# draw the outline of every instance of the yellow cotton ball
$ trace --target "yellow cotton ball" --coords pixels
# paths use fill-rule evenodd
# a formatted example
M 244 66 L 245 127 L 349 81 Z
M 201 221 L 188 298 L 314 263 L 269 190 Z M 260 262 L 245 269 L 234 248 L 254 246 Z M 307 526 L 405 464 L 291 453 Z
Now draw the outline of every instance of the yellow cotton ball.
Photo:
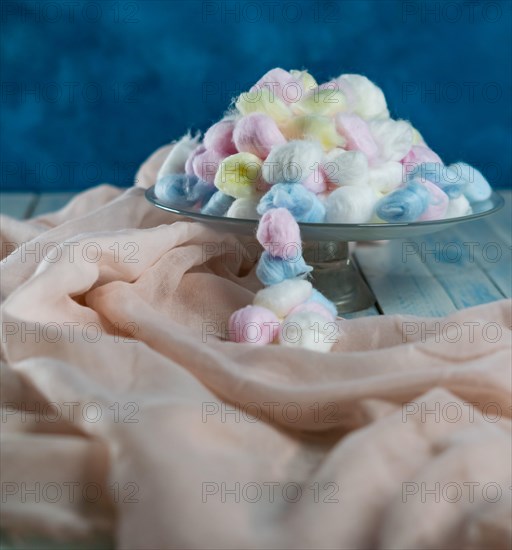
M 336 131 L 334 120 L 328 117 L 319 115 L 305 115 L 296 117 L 283 127 L 281 129 L 283 133 L 288 140 L 292 140 L 301 139 L 319 141 L 324 150 L 328 151 L 336 147 L 343 147 L 346 143 L 346 139 Z
M 307 139 L 315 139 L 320 142 L 324 150 L 328 151 L 336 147 L 343 147 L 346 143 L 346 139 L 337 132 L 335 125 L 334 120 L 323 116 L 305 116 L 303 119 L 304 137 Z
M 215 177 L 215 186 L 224 193 L 233 197 L 240 198 L 250 198 L 255 196 L 258 192 L 257 187 L 260 181 L 261 175 L 262 162 L 256 155 L 245 152 L 232 155 L 224 159 L 220 165 Z
M 301 83 L 304 89 L 304 90 L 308 91 L 312 90 L 317 87 L 317 83 L 313 76 L 307 71 L 291 70 L 290 73 L 293 77 Z
M 245 116 L 246 115 L 257 112 L 266 114 L 273 118 L 276 122 L 281 123 L 289 119 L 293 115 L 288 107 L 272 90 L 267 87 L 263 87 L 256 90 L 242 93 L 238 98 L 235 105 L 239 112 Z
M 298 114 L 315 114 L 319 115 L 332 116 L 340 112 L 345 112 L 348 108 L 348 104 L 346 96 L 341 90 L 329 89 L 317 89 L 302 96 L 300 101 L 293 105 L 294 111 Z

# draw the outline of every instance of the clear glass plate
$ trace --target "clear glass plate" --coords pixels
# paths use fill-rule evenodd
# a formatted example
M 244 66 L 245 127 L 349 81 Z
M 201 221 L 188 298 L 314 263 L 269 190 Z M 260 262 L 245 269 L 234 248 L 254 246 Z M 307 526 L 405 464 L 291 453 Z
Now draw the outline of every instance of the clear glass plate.
M 504 204 L 503 198 L 494 191 L 488 200 L 473 204 L 473 214 L 461 217 L 430 221 L 403 223 L 376 223 L 354 224 L 319 223 L 299 223 L 302 238 L 307 241 L 343 241 L 384 240 L 402 238 L 422 235 L 439 231 L 459 223 L 471 221 L 490 214 L 500 209 Z M 182 208 L 162 201 L 154 194 L 154 186 L 145 191 L 146 199 L 159 208 L 170 212 L 213 225 L 219 229 L 249 235 L 254 234 L 258 220 L 231 218 L 202 214 L 199 207 Z

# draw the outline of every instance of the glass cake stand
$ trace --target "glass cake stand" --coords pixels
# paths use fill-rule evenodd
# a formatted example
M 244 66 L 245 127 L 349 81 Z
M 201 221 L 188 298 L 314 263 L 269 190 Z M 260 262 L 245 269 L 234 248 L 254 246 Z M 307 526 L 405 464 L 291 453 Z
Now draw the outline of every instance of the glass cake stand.
M 349 241 L 374 241 L 415 237 L 440 231 L 461 223 L 471 221 L 496 212 L 504 205 L 504 199 L 494 191 L 489 199 L 472 205 L 473 210 L 472 214 L 460 217 L 431 221 L 404 223 L 376 223 L 354 224 L 320 223 L 299 223 L 303 244 L 303 255 L 307 263 L 313 267 L 312 280 L 315 287 L 336 304 L 339 314 L 363 310 L 373 305 L 375 299 L 351 257 L 349 251 Z M 212 226 L 219 230 L 244 235 L 255 235 L 258 220 L 222 217 L 203 214 L 195 207 L 183 208 L 174 206 L 157 198 L 153 186 L 145 191 L 146 199 L 159 208 Z

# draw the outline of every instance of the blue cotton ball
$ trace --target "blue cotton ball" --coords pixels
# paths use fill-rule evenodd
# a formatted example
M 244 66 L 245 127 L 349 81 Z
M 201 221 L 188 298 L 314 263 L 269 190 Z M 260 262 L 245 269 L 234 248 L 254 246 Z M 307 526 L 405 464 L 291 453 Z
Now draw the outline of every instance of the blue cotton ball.
M 199 202 L 204 205 L 216 191 L 215 186 L 200 179 L 194 175 L 189 175 L 188 174 L 168 174 L 158 179 L 155 188 L 155 194 L 160 200 L 177 207 L 189 207 Z
M 155 194 L 160 200 L 177 207 L 185 207 L 192 206 L 197 200 L 190 198 L 192 190 L 198 180 L 197 176 L 182 174 L 168 174 L 158 179 L 155 188 Z
M 307 265 L 301 255 L 293 261 L 285 259 L 271 256 L 266 250 L 260 257 L 256 270 L 256 274 L 259 280 L 266 286 L 277 284 L 287 279 L 291 279 L 307 273 L 311 272 L 313 268 Z
M 398 223 L 403 222 L 411 222 L 417 220 L 429 205 L 430 197 L 426 188 L 416 181 L 411 181 L 406 187 L 397 189 L 397 190 L 383 197 L 377 204 L 376 209 L 376 213 L 378 217 L 385 221 Z
M 280 183 L 274 185 L 261 199 L 257 208 L 258 213 L 262 215 L 269 210 L 273 208 L 286 208 L 297 221 L 308 223 L 322 223 L 325 218 L 325 207 L 315 194 L 301 185 L 295 184 L 290 184 Z
M 321 305 L 326 309 L 335 317 L 338 315 L 336 305 L 328 299 L 321 293 L 317 289 L 313 289 L 310 297 L 307 302 L 313 302 L 317 303 Z
M 201 206 L 206 205 L 212 196 L 216 193 L 217 189 L 214 185 L 207 182 L 201 179 L 197 179 L 199 180 L 188 190 L 188 199 L 195 203 L 199 202 Z
M 202 208 L 201 213 L 214 216 L 224 216 L 227 211 L 233 202 L 234 202 L 235 198 L 225 194 L 221 191 L 216 191 L 211 197 L 205 206 Z
M 446 193 L 449 198 L 457 198 L 462 194 L 467 184 L 467 180 L 459 173 L 455 170 L 442 164 L 433 162 L 422 163 L 415 167 L 407 176 L 409 181 L 419 178 L 426 179 L 436 185 Z
M 483 201 L 488 199 L 492 193 L 492 188 L 485 178 L 478 170 L 463 162 L 458 162 L 448 167 L 466 182 L 463 192 L 464 196 L 472 203 Z

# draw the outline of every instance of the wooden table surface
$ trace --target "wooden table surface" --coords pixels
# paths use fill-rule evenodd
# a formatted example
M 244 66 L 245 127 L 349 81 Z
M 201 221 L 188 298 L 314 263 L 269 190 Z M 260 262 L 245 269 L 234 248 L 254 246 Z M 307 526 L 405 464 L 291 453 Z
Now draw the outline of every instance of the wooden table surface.
M 501 191 L 507 203 L 499 212 L 476 221 L 459 224 L 447 230 L 418 238 L 393 240 L 383 245 L 357 246 L 353 256 L 375 296 L 375 305 L 364 311 L 344 316 L 349 317 L 399 313 L 426 316 L 443 316 L 458 310 L 512 296 L 512 191 Z M 32 217 L 60 209 L 73 197 L 75 193 L 2 193 L 0 197 L 0 212 L 21 219 Z

